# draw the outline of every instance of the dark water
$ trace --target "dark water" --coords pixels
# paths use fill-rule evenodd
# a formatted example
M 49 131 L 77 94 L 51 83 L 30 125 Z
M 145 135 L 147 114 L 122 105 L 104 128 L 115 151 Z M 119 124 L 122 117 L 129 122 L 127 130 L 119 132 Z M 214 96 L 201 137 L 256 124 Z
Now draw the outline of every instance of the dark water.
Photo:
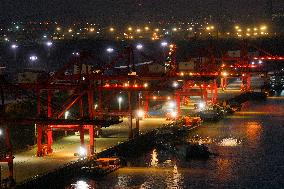
M 213 157 L 208 160 L 195 160 L 187 161 L 181 156 L 175 156 L 171 153 L 167 153 L 160 149 L 156 149 L 136 159 L 129 162 L 129 166 L 121 169 L 97 181 L 91 180 L 78 180 L 67 188 L 85 189 L 90 188 L 127 188 L 131 189 L 142 188 L 173 188 L 177 189 L 188 188 L 269 188 L 284 188 L 284 97 L 270 98 L 264 102 L 252 102 L 244 104 L 242 111 L 214 124 L 207 124 L 199 128 L 188 136 L 189 141 L 193 140 L 202 143 L 206 143 L 212 151 L 219 154 L 217 157 Z

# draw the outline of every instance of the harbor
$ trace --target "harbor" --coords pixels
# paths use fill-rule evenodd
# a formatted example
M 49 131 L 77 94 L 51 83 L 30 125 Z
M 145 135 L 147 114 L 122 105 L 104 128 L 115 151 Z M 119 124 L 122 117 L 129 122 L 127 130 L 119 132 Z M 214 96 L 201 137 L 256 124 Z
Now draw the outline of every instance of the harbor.
M 65 183 L 61 181 L 64 178 L 68 180 L 72 180 L 77 177 L 88 178 L 100 178 L 112 172 L 113 171 L 108 171 L 98 174 L 95 170 L 95 174 L 90 173 L 87 177 L 86 175 L 86 171 L 82 172 L 82 168 L 86 167 L 86 166 L 91 164 L 96 158 L 115 157 L 119 157 L 125 163 L 121 165 L 127 165 L 127 159 L 132 157 L 133 158 L 145 153 L 150 150 L 162 144 L 174 141 L 179 141 L 182 143 L 182 138 L 189 135 L 190 133 L 194 133 L 201 125 L 187 125 L 186 120 L 182 119 L 178 119 L 174 121 L 169 121 L 166 125 L 164 119 L 160 119 L 161 123 L 162 125 L 150 129 L 144 134 L 132 140 L 128 141 L 125 138 L 125 142 L 111 147 L 111 145 L 107 150 L 103 150 L 94 157 L 95 159 L 88 160 L 84 159 L 78 159 L 80 160 L 66 165 L 62 168 L 57 169 L 50 172 L 46 175 L 46 174 L 41 175 L 24 182 L 20 184 L 19 188 L 36 188 L 46 186 L 49 180 L 59 179 L 57 183 L 61 183 L 58 185 L 53 184 L 48 187 L 53 188 L 59 188 L 63 187 Z M 235 97 L 230 100 L 240 104 L 245 103 L 253 99 L 258 101 L 266 99 L 266 95 L 262 93 L 246 93 Z M 195 156 L 199 159 L 207 159 L 212 152 L 206 152 L 203 156 L 198 156 L 201 150 L 191 150 L 191 156 L 195 157 Z M 231 112 L 223 114 L 219 120 L 224 119 L 228 119 L 225 117 L 232 115 Z M 202 125 L 206 125 L 209 127 L 212 122 L 206 120 Z M 152 118 L 152 121 L 157 121 L 158 119 Z M 197 142 L 195 140 L 194 143 L 189 143 L 190 146 Z

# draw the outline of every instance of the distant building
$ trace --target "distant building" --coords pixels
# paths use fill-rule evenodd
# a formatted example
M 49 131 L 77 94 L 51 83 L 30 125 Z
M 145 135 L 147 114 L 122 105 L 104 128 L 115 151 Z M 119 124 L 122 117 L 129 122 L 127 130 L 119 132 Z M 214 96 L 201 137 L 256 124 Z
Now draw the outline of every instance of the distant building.
M 91 65 L 82 64 L 81 72 L 82 74 L 86 74 L 88 71 L 89 75 L 93 70 L 93 66 Z M 76 74 L 80 74 L 80 66 L 78 65 L 74 65 L 74 72 L 72 73 Z
M 180 62 L 178 63 L 178 67 L 179 71 L 189 71 L 191 72 L 196 71 L 197 68 L 200 64 L 208 61 L 208 58 L 204 57 L 200 57 L 196 58 L 191 58 L 189 61 L 185 62 Z

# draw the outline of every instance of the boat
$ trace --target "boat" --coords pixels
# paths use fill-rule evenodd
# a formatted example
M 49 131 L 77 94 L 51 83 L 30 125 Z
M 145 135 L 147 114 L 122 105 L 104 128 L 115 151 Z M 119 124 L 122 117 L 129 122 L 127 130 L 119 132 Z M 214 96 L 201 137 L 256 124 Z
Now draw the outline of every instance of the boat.
M 88 165 L 81 168 L 82 174 L 86 176 L 97 177 L 101 177 L 106 175 L 120 168 L 121 167 L 121 163 L 119 158 L 115 157 L 110 157 L 112 158 L 99 158 L 90 162 L 89 163 Z

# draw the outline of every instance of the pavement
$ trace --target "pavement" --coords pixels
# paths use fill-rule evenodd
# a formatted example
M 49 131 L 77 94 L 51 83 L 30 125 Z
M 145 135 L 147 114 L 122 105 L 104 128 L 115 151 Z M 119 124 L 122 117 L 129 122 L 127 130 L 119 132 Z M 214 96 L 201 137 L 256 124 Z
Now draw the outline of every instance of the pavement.
M 14 166 L 14 177 L 17 183 L 21 182 L 27 179 L 53 170 L 66 164 L 76 160 L 79 158 L 74 156 L 74 153 L 78 152 L 80 145 L 80 141 L 79 136 L 74 135 L 70 136 L 64 137 L 54 142 L 53 147 L 54 153 L 51 154 L 44 157 L 36 157 L 36 146 L 29 150 L 19 153 L 15 153 Z M 95 148 L 96 152 L 100 152 L 104 150 L 128 139 L 128 123 L 126 118 L 122 123 L 105 128 L 102 129 L 103 136 L 95 139 Z M 146 118 L 140 121 L 140 129 L 141 133 L 153 130 L 153 129 L 161 127 L 168 122 L 165 118 Z M 240 80 L 235 80 L 233 83 L 229 84 L 227 89 L 224 91 L 218 88 L 219 99 L 226 99 L 231 98 L 240 94 Z M 256 77 L 252 77 L 252 84 L 253 89 L 261 85 L 261 81 Z M 7 164 L 1 163 L 2 171 L 2 178 L 6 178 L 8 169 Z M 85 141 L 87 145 L 89 135 L 85 135 Z M 133 128 L 135 127 L 135 123 L 133 121 Z
M 14 165 L 14 178 L 17 183 L 21 182 L 27 179 L 56 169 L 70 162 L 78 160 L 78 157 L 74 156 L 74 153 L 78 152 L 80 145 L 80 137 L 75 135 L 64 137 L 54 142 L 53 146 L 54 153 L 43 157 L 36 157 L 36 146 L 30 150 L 18 153 L 15 154 Z M 121 124 L 113 125 L 107 128 L 102 129 L 103 136 L 95 139 L 95 146 L 96 152 L 100 152 L 106 149 L 116 145 L 121 142 L 128 140 L 128 122 L 126 118 Z M 169 122 L 162 118 L 147 118 L 140 121 L 140 129 L 141 133 L 150 131 L 156 128 L 162 127 L 164 123 L 165 124 Z M 8 173 L 8 168 L 7 164 L 1 163 L 2 171 L 2 178 L 6 178 Z M 85 144 L 88 144 L 89 136 L 85 133 Z M 133 127 L 135 127 L 134 120 L 133 121 Z

